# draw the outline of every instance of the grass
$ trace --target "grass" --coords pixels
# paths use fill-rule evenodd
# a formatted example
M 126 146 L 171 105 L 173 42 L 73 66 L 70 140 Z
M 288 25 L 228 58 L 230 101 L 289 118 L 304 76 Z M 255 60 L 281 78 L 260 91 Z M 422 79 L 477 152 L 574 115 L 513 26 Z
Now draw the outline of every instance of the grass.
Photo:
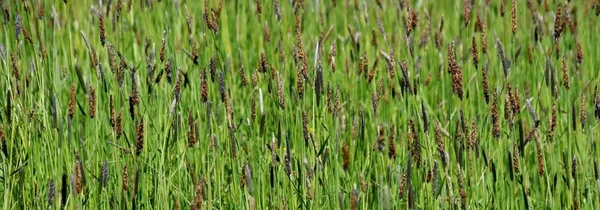
M 0 101 L 0 137 L 3 141 L 0 168 L 0 206 L 4 209 L 58 208 L 77 209 L 143 208 L 254 209 L 393 209 L 397 208 L 424 209 L 525 209 L 597 209 L 600 205 L 600 184 L 597 167 L 600 97 L 595 89 L 599 79 L 597 39 L 598 5 L 595 1 L 530 1 L 504 1 L 504 16 L 500 16 L 501 2 L 476 0 L 465 14 L 465 2 L 407 1 L 305 1 L 295 7 L 288 1 L 136 1 L 118 0 L 101 4 L 90 0 L 57 2 L 24 0 L 2 2 Z M 496 100 L 499 136 L 493 135 L 492 100 Z M 484 97 L 483 70 L 491 93 L 488 103 Z M 478 66 L 473 65 L 473 38 L 477 44 Z M 555 22 L 565 22 L 559 37 Z M 565 10 L 556 18 L 559 2 Z M 103 14 L 104 30 L 100 25 L 99 14 Z M 556 120 L 551 122 L 554 103 Z M 499 56 L 500 42 L 504 56 Z

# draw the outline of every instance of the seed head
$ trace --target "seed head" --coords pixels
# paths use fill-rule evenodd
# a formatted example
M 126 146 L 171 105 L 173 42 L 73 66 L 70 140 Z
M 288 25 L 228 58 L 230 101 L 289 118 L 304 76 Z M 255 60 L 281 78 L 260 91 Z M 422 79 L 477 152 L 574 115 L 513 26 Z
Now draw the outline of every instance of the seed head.
M 407 21 L 407 36 L 410 36 L 411 32 L 415 29 L 418 24 L 418 17 L 416 12 L 410 8 L 409 9 L 408 13 L 409 13 Z
M 160 61 L 164 63 L 165 61 L 166 42 L 166 38 L 167 32 L 165 31 L 167 30 L 163 31 L 162 36 L 161 46 L 160 53 Z
M 350 167 L 350 160 L 349 145 L 347 141 L 344 141 L 343 147 L 342 147 L 343 165 L 343 169 L 346 171 L 348 171 Z
M 122 134 L 122 117 L 121 113 L 119 113 L 116 120 L 116 136 L 118 140 Z
M 536 141 L 537 158 L 538 172 L 540 176 L 543 176 L 544 172 L 545 172 L 543 156 L 543 153 L 541 145 L 541 141 L 539 140 Z
M 165 65 L 164 71 L 166 75 L 167 81 L 168 83 L 172 84 L 173 78 L 173 72 L 172 74 L 173 68 L 173 59 L 174 58 L 170 57 Z
M 72 120 L 75 113 L 75 102 L 76 98 L 75 93 L 75 86 L 71 86 L 70 92 L 69 109 L 68 116 L 70 120 Z
M 197 141 L 196 128 L 194 120 L 192 114 L 188 114 L 188 127 L 189 125 L 188 132 L 188 147 L 193 147 L 196 143 Z
M 108 163 L 105 159 L 102 165 L 101 172 L 101 182 L 103 187 L 107 187 L 108 183 L 108 178 L 109 174 Z
M 554 38 L 557 39 L 559 38 L 564 30 L 564 22 L 562 13 L 563 9 L 562 8 L 562 4 L 559 3 L 557 7 L 555 18 L 554 27 Z
M 225 105 L 227 102 L 227 92 L 225 84 L 223 72 L 221 71 L 220 70 L 218 74 L 219 88 L 221 99 L 221 100 Z
M 357 75 L 360 76 L 365 72 L 365 73 L 368 72 L 368 59 L 366 53 L 361 56 L 358 66 L 359 64 L 357 71 Z
M 481 49 L 483 54 L 487 54 L 487 33 L 486 26 L 484 23 L 482 26 L 481 42 Z
M 392 124 L 390 127 L 389 139 L 388 146 L 388 155 L 390 159 L 394 159 L 396 158 L 396 154 L 395 137 L 395 126 Z
M 205 103 L 208 101 L 208 92 L 207 81 L 206 68 L 202 68 L 200 76 L 201 78 L 201 100 L 204 104 Z
M 492 133 L 495 139 L 500 137 L 500 132 L 498 108 L 498 96 L 497 92 L 494 92 L 493 95 L 492 107 L 491 105 L 492 113 L 492 118 L 493 128 Z
M 516 18 L 517 12 L 516 0 L 512 0 L 511 9 L 511 14 L 512 26 L 512 30 L 513 36 L 516 33 L 517 29 L 517 22 Z
M 336 53 L 336 40 L 334 40 L 331 46 L 330 51 L 330 61 L 332 69 L 332 72 L 335 73 L 336 69 L 335 61 Z
M 400 181 L 399 188 L 399 197 L 402 198 L 404 196 L 405 192 L 405 188 L 407 177 L 407 171 L 404 171 L 404 172 Z
M 514 143 L 513 148 L 512 160 L 513 166 L 513 170 L 515 174 L 518 174 L 520 170 L 519 169 L 519 151 L 516 143 L 515 145 Z
M 263 51 L 260 56 L 260 60 L 258 68 L 261 73 L 266 73 L 268 69 L 269 64 L 268 64 L 265 53 Z
M 470 145 L 471 149 L 476 150 L 476 149 L 478 146 L 478 134 L 476 121 L 477 120 L 473 119 L 472 122 L 470 138 Z
M 273 5 L 274 3 L 274 10 L 277 21 L 281 21 L 281 17 L 279 4 L 279 0 L 274 0 Z
M 465 26 L 468 26 L 469 23 L 471 18 L 470 19 L 471 14 L 472 4 L 472 0 L 464 0 L 463 3 L 463 19 L 465 22 Z
M 128 170 L 127 166 L 124 166 L 123 173 L 123 183 L 122 188 L 124 192 L 127 192 L 128 190 Z
M 423 101 L 421 101 L 421 114 L 424 128 L 424 132 L 427 133 L 429 129 L 429 119 L 427 114 L 427 110 L 426 109 Z
M 390 80 L 393 80 L 395 75 L 395 62 L 394 53 L 393 49 L 390 49 L 390 51 L 388 63 L 389 64 L 388 67 Z
M 511 105 L 511 106 L 515 115 L 520 112 L 521 108 L 520 103 L 520 99 L 518 91 L 518 87 L 515 87 L 514 91 L 511 91 L 510 84 L 508 84 L 509 86 L 508 90 L 509 90 Z
M 265 20 L 265 23 L 263 29 L 263 34 L 265 42 L 270 43 L 271 41 L 271 35 L 269 30 L 269 26 L 267 22 Z
M 350 208 L 351 210 L 355 210 L 358 209 L 359 195 L 359 191 L 358 191 L 355 186 L 351 193 L 350 204 L 351 205 Z
M 477 13 L 475 25 L 475 32 L 481 32 L 485 31 L 483 29 L 483 21 L 481 17 L 481 13 L 479 10 Z
M 143 149 L 144 143 L 144 123 L 143 118 L 137 123 L 136 134 L 136 154 L 138 157 L 141 153 Z
M 448 157 L 447 159 L 445 148 L 442 137 L 442 133 L 441 129 L 442 129 L 439 123 L 435 123 L 435 137 L 438 153 L 442 162 L 442 164 L 444 167 L 447 165 Z
M 54 180 L 50 180 L 48 186 L 48 202 L 50 206 L 53 206 L 54 202 L 55 194 L 55 185 Z
M 112 74 L 116 74 L 119 69 L 119 68 L 117 65 L 117 55 L 116 50 L 115 50 L 113 45 L 109 42 L 107 42 L 108 55 L 109 59 L 109 63 L 111 70 L 114 73 Z
M 88 98 L 89 104 L 89 114 L 92 119 L 95 117 L 96 109 L 96 95 L 95 90 L 90 84 L 89 89 L 89 94 Z
M 81 194 L 84 182 L 83 177 L 83 169 L 80 157 L 79 158 L 79 154 L 76 154 L 75 174 L 75 186 L 77 194 Z
M 302 71 L 298 71 L 296 82 L 296 85 L 298 93 L 298 98 L 302 100 L 304 95 L 304 77 Z
M 570 86 L 569 83 L 569 78 L 567 66 L 566 59 L 563 55 L 561 70 L 562 68 L 563 79 L 563 83 L 564 87 L 568 90 Z
M 308 121 L 306 112 L 303 111 L 302 114 L 302 129 L 305 145 L 307 146 L 309 145 L 310 135 L 308 129 Z
M 14 77 L 16 81 L 20 81 L 20 73 L 15 56 L 14 57 L 14 53 L 11 53 L 10 56 L 12 64 L 13 76 Z
M 488 72 L 487 64 L 486 66 L 482 68 L 482 82 L 483 92 L 486 103 L 487 104 L 489 104 L 490 96 L 489 92 L 489 88 L 487 78 L 487 70 Z
M 209 64 L 210 78 L 212 83 L 214 83 L 216 78 L 217 59 L 218 58 L 217 55 L 215 55 L 210 59 Z

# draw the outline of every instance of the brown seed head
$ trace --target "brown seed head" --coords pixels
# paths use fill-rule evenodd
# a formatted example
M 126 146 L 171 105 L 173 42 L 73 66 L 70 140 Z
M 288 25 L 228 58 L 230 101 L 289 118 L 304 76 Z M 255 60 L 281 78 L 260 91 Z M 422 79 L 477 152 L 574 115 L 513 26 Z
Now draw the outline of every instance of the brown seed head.
M 563 11 L 562 6 L 563 5 L 559 3 L 557 7 L 555 18 L 554 27 L 554 38 L 557 39 L 559 38 L 564 30 L 564 23 L 562 11 Z
M 543 176 L 545 170 L 544 166 L 543 153 L 541 145 L 541 141 L 539 140 L 536 141 L 537 158 L 538 168 L 538 172 L 540 176 Z
M 12 64 L 13 76 L 14 77 L 16 81 L 20 81 L 20 75 L 16 59 L 13 52 L 12 54 L 11 52 L 10 56 Z
M 475 25 L 475 32 L 483 32 L 483 21 L 481 17 L 481 13 L 479 10 L 477 13 Z
M 512 26 L 512 30 L 513 36 L 516 33 L 517 29 L 517 22 L 516 18 L 517 12 L 516 0 L 512 0 L 511 9 L 511 14 Z
M 471 18 L 472 0 L 463 0 L 463 19 L 465 23 L 465 26 L 468 26 L 469 23 Z
M 201 78 L 201 100 L 204 104 L 205 103 L 208 101 L 208 92 L 207 81 L 206 68 L 202 68 L 200 76 Z
M 201 177 L 199 180 L 198 178 L 195 188 L 195 194 L 194 199 L 193 208 L 197 209 L 201 209 L 202 207 L 203 202 L 204 186 L 203 180 Z
M 263 32 L 264 40 L 268 43 L 272 42 L 271 41 L 271 35 L 269 30 L 269 26 L 267 22 L 265 21 L 264 27 L 263 28 Z
M 90 118 L 94 119 L 96 111 L 96 95 L 95 90 L 90 84 L 89 89 L 89 94 L 88 98 L 89 112 Z
M 577 47 L 576 60 L 578 64 L 581 64 L 583 60 L 583 54 L 581 42 L 580 40 L 577 40 Z
M 257 12 L 260 14 L 262 14 L 262 5 L 260 0 L 254 0 L 255 4 L 256 4 Z
M 492 108 L 492 118 L 493 128 L 492 133 L 495 139 L 500 137 L 500 132 L 498 108 L 498 96 L 497 92 L 494 92 L 493 95 L 491 110 Z
M 490 96 L 489 92 L 489 88 L 487 78 L 487 72 L 488 70 L 486 66 L 485 65 L 482 69 L 482 84 L 484 97 L 487 104 L 489 104 Z
M 516 143 L 515 145 L 514 143 L 513 148 L 512 160 L 513 166 L 513 170 L 515 174 L 518 174 L 520 170 L 519 169 L 519 151 Z
M 108 47 L 107 45 L 108 51 L 109 63 L 111 70 L 114 73 L 112 74 L 116 74 L 119 69 L 118 69 L 119 67 L 117 65 L 117 54 L 115 49 L 113 45 L 109 42 L 108 43 Z
M 351 210 L 355 210 L 358 209 L 359 197 L 359 191 L 355 188 L 354 188 L 351 193 L 350 202 L 350 208 Z
M 343 169 L 346 171 L 348 171 L 350 166 L 350 160 L 349 145 L 347 141 L 345 141 L 342 148 L 343 164 Z
M 442 129 L 438 121 L 435 124 L 435 137 L 438 153 L 442 162 L 442 166 L 446 166 L 448 160 L 447 159 L 444 143 L 442 137 Z
M 299 99 L 303 99 L 304 93 L 304 77 L 302 71 L 298 71 L 296 82 L 297 90 Z
M 310 136 L 308 129 L 308 121 L 306 112 L 303 111 L 302 114 L 302 129 L 305 145 L 306 146 L 310 145 L 309 144 Z
M 121 113 L 119 113 L 116 120 L 116 136 L 118 140 L 122 134 L 122 117 Z
M 104 46 L 106 41 L 105 32 L 104 18 L 103 17 L 102 12 L 98 12 L 99 23 L 100 31 L 100 39 L 102 46 Z
M 481 41 L 480 39 L 481 43 L 481 49 L 483 54 L 487 54 L 487 35 L 486 26 L 487 25 L 483 24 L 482 28 Z
M 197 141 L 196 128 L 194 120 L 192 114 L 188 114 L 188 127 L 189 125 L 188 132 L 188 147 L 193 147 L 196 143 Z
M 471 149 L 476 150 L 476 149 L 478 145 L 478 135 L 476 121 L 477 120 L 473 119 L 471 128 L 470 141 L 470 145 Z
M 399 196 L 401 199 L 404 195 L 405 193 L 405 188 L 407 177 L 407 171 L 405 171 L 402 176 L 402 177 L 400 181 L 399 190 Z
M 136 134 L 136 154 L 138 157 L 141 153 L 143 149 L 144 143 L 144 123 L 143 118 L 137 123 Z
M 396 154 L 395 137 L 395 126 L 392 124 L 390 127 L 389 139 L 388 146 L 388 154 L 389 158 L 394 159 L 396 158 Z
M 284 87 L 284 83 L 282 75 L 277 72 L 277 94 L 278 102 L 281 108 L 284 109 L 285 109 L 285 102 Z
M 260 72 L 265 73 L 267 72 L 269 64 L 268 66 L 268 64 L 265 53 L 263 51 L 260 55 L 260 60 L 258 68 Z
M 564 87 L 568 90 L 570 85 L 569 84 L 569 78 L 567 66 L 566 59 L 563 55 L 561 70 L 562 68 L 563 79 L 563 83 Z
M 411 33 L 414 29 L 415 29 L 418 24 L 418 17 L 416 12 L 410 8 L 409 7 L 407 23 L 406 28 L 407 26 L 407 32 L 406 32 L 409 37 Z
M 122 188 L 124 192 L 127 192 L 128 190 L 128 170 L 127 166 L 124 166 L 123 171 L 123 179 Z
M 68 114 L 69 119 L 71 119 L 72 120 L 75 113 L 75 102 L 76 98 L 75 93 L 75 86 L 71 86 L 70 91 L 69 109 Z
M 166 29 L 164 32 L 163 30 L 162 37 L 160 52 L 160 58 L 161 62 L 165 63 L 163 62 L 165 61 L 166 41 L 166 36 L 167 34 Z
M 226 85 L 224 79 L 224 73 L 221 71 L 219 71 L 218 76 L 219 88 L 221 99 L 221 100 L 225 105 L 227 102 L 227 94 Z

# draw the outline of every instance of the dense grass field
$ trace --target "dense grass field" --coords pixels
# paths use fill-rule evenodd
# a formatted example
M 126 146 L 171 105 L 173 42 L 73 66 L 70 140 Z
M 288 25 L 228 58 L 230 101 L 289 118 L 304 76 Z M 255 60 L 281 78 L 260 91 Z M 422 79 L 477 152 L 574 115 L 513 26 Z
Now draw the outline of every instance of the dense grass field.
M 599 151 L 600 120 L 599 65 L 600 1 L 514 0 L 416 1 L 404 0 L 203 0 L 72 0 L 66 1 L 10 0 L 1 2 L 0 71 L 0 209 L 442 209 L 600 209 Z

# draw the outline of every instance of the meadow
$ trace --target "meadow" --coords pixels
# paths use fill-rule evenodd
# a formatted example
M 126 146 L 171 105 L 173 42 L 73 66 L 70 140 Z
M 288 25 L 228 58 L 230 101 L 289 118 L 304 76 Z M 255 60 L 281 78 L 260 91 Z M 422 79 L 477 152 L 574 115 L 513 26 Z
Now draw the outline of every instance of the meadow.
M 403 0 L 76 0 L 50 1 L 34 0 L 1 1 L 0 78 L 0 209 L 600 209 L 600 184 L 598 167 L 600 130 L 599 43 L 600 0 L 561 1 L 555 0 L 474 0 L 452 1 Z

